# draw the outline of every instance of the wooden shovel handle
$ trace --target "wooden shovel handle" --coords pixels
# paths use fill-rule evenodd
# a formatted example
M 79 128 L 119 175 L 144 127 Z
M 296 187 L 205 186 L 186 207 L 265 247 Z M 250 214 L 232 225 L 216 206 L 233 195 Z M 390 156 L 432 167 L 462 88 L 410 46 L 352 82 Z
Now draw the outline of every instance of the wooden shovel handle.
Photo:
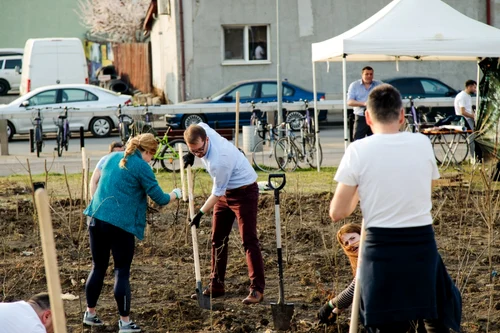
M 62 293 L 58 268 L 55 244 L 54 239 L 48 197 L 45 189 L 38 189 L 35 193 L 35 201 L 37 210 L 39 217 L 40 233 L 45 266 L 46 277 L 51 306 L 52 318 L 55 333 L 66 333 L 66 323 L 63 302 L 61 297 Z
M 196 226 L 193 225 L 191 228 L 192 239 L 193 245 L 193 253 L 195 268 L 195 277 L 197 282 L 201 282 L 201 274 L 199 257 L 199 253 L 197 237 L 197 233 Z M 187 171 L 188 193 L 190 218 L 193 219 L 195 215 L 194 210 L 193 184 L 191 166 L 187 166 Z

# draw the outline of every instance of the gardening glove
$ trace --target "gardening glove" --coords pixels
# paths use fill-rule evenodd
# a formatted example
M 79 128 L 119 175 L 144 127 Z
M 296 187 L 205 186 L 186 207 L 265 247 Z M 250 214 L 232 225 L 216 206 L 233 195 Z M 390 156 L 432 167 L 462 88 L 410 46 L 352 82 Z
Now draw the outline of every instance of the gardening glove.
M 183 162 L 185 169 L 188 166 L 193 166 L 194 162 L 194 160 L 195 156 L 190 152 L 189 152 L 183 156 Z
M 330 324 L 335 322 L 336 320 L 337 314 L 333 313 L 333 308 L 331 307 L 329 302 L 326 302 L 320 309 L 317 316 L 320 322 L 320 324 Z
M 175 190 L 174 188 L 170 194 L 170 196 L 171 198 L 175 196 L 176 199 L 180 199 L 182 195 L 182 193 L 181 189 L 177 188 L 175 188 Z
M 205 214 L 200 210 L 194 217 L 190 222 L 189 226 L 192 227 L 193 225 L 197 227 L 195 228 L 199 228 L 200 223 L 201 219 L 201 217 Z

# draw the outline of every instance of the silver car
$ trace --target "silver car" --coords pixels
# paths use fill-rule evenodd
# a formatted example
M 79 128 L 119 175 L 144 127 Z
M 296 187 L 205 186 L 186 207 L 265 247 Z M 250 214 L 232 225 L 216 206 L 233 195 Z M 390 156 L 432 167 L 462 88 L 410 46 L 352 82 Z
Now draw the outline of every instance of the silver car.
M 54 114 L 54 109 L 61 109 L 66 106 L 77 110 L 70 109 L 69 114 L 70 131 L 79 131 L 80 127 L 98 137 L 108 136 L 112 130 L 118 126 L 118 120 L 114 111 L 118 105 L 130 105 L 132 101 L 132 96 L 119 94 L 96 86 L 85 84 L 68 84 L 64 85 L 55 85 L 38 88 L 6 105 L 0 105 L 0 116 L 7 119 L 9 140 L 16 134 L 26 134 L 33 128 L 32 119 L 36 109 L 41 109 L 41 115 L 44 120 L 42 124 L 44 132 L 56 132 L 57 128 L 53 120 Z M 44 112 L 48 114 L 44 118 Z

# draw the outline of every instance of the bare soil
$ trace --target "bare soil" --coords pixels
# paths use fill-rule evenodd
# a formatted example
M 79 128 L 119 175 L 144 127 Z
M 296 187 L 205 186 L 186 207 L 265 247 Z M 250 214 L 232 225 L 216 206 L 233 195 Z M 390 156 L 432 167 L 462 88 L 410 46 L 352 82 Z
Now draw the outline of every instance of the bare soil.
M 141 326 L 144 332 L 273 332 L 273 321 L 270 302 L 278 301 L 274 200 L 272 192 L 261 193 L 259 205 L 259 231 L 265 264 L 267 283 L 264 302 L 254 306 L 245 306 L 240 302 L 248 293 L 248 281 L 245 257 L 236 228 L 231 235 L 230 254 L 226 284 L 226 296 L 213 302 L 214 311 L 203 310 L 189 297 L 195 291 L 195 284 L 191 237 L 186 218 L 188 206 L 185 202 L 173 203 L 149 214 L 145 240 L 136 243 L 136 252 L 131 272 L 132 302 L 131 318 Z M 342 291 L 353 278 L 348 261 L 336 243 L 334 236 L 340 224 L 332 225 L 328 217 L 328 207 L 332 193 L 305 194 L 288 192 L 281 195 L 281 207 L 283 247 L 285 263 L 285 301 L 294 303 L 293 332 L 348 332 L 350 310 L 346 311 L 339 317 L 337 324 L 326 327 L 317 325 L 316 312 L 329 295 Z M 473 333 L 480 332 L 500 332 L 500 283 L 491 271 L 500 269 L 498 223 L 493 225 L 491 247 L 488 240 L 488 228 L 484 218 L 488 202 L 484 192 L 472 191 L 463 185 L 437 188 L 434 193 L 434 206 L 435 230 L 440 252 L 451 275 L 461 290 L 463 299 L 463 332 Z M 44 266 L 37 219 L 33 209 L 31 190 L 21 183 L 0 179 L 0 277 L 2 292 L 0 301 L 12 301 L 29 298 L 32 294 L 46 290 Z M 80 200 L 51 196 L 52 215 L 63 293 L 70 293 L 80 299 L 65 302 L 68 332 L 117 332 L 118 315 L 113 295 L 114 276 L 111 262 L 98 306 L 98 314 L 107 325 L 97 329 L 82 326 L 81 321 L 85 305 L 84 282 L 91 268 L 91 260 Z M 208 283 L 210 256 L 210 218 L 205 217 L 199 230 L 199 237 L 203 282 Z M 345 222 L 360 222 L 360 212 L 358 211 Z M 201 204 L 205 197 L 196 197 L 197 204 Z

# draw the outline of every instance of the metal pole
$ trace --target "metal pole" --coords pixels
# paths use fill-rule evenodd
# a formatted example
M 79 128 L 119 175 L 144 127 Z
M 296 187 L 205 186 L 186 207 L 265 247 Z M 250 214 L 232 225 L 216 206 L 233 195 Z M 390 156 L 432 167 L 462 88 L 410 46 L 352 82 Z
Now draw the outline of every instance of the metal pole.
M 346 56 L 344 53 L 342 60 L 342 65 L 343 87 L 343 109 L 344 131 L 344 136 L 345 150 L 347 149 L 348 143 L 348 131 L 347 100 L 347 88 L 346 67 Z
M 276 0 L 276 53 L 277 61 L 276 59 L 277 67 L 277 96 L 278 102 L 277 100 L 278 116 L 278 126 L 283 122 L 282 107 L 282 85 L 280 69 L 280 50 L 279 27 L 279 0 Z M 282 137 L 282 131 L 279 131 L 279 137 Z
M 313 60 L 312 64 L 313 82 L 313 87 L 314 109 L 314 120 L 315 140 L 317 164 L 317 171 L 320 172 L 320 163 L 319 142 L 319 125 L 318 121 L 317 98 L 316 76 L 315 73 L 315 63 Z

